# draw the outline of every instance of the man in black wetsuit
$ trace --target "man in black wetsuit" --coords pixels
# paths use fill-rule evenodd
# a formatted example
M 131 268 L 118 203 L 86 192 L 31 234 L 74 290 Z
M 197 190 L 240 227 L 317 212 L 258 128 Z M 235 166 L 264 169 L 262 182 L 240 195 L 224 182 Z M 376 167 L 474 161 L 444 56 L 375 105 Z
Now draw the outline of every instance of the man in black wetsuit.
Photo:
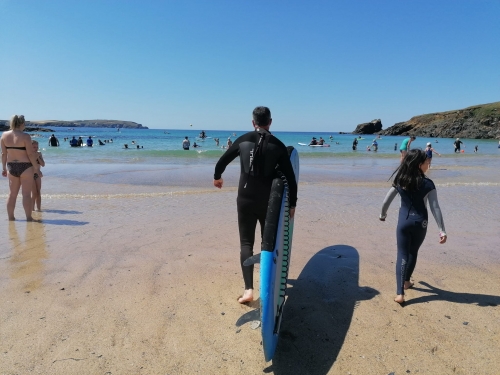
M 53 147 L 57 147 L 59 146 L 59 142 L 57 138 L 56 138 L 54 134 L 53 133 L 49 139 L 49 145 Z
M 245 287 L 245 292 L 237 301 L 243 303 L 253 301 L 253 266 L 243 266 L 243 262 L 252 255 L 257 221 L 259 221 L 261 229 L 261 237 L 263 232 L 272 182 L 277 175 L 278 170 L 282 172 L 286 178 L 289 186 L 290 198 L 290 217 L 294 216 L 297 197 L 297 184 L 286 146 L 268 131 L 272 121 L 270 110 L 266 107 L 256 107 L 253 112 L 253 118 L 252 123 L 255 130 L 247 133 L 236 139 L 216 164 L 214 176 L 214 186 L 221 189 L 223 185 L 222 174 L 229 163 L 240 155 L 241 172 L 240 176 L 237 200 L 238 222 L 240 238 L 240 259 Z

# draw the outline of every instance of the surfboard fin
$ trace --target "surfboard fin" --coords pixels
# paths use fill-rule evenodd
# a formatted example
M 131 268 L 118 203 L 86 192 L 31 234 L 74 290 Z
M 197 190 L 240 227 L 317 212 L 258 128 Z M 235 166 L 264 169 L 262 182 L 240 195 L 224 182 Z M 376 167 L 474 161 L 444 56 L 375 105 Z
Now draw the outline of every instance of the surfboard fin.
M 260 254 L 256 254 L 246 259 L 243 263 L 244 266 L 249 266 L 253 265 L 257 263 L 260 263 L 261 254 L 259 253 Z

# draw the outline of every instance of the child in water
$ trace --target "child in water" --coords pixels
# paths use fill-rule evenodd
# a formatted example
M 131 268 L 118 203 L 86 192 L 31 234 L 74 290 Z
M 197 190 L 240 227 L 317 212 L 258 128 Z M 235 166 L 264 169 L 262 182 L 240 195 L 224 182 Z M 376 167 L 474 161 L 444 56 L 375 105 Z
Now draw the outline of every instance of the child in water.
M 34 180 L 32 192 L 33 211 L 41 211 L 41 189 L 42 183 L 41 178 L 43 177 L 42 174 L 34 173 Z M 41 167 L 45 167 L 45 162 L 43 158 L 42 154 L 39 150 L 39 144 L 36 140 L 32 140 L 32 145 L 35 152 L 37 158 L 37 162 Z
M 427 202 L 429 202 L 430 208 L 440 231 L 439 235 L 441 244 L 445 243 L 447 239 L 442 215 L 438 202 L 436 188 L 433 182 L 425 174 L 429 168 L 430 161 L 425 152 L 419 149 L 413 149 L 408 151 L 399 167 L 396 169 L 392 187 L 385 197 L 379 219 L 384 222 L 387 215 L 387 211 L 394 198 L 399 194 L 401 198 L 398 223 L 396 231 L 397 241 L 397 252 L 396 271 L 397 293 L 395 303 L 404 304 L 404 290 L 411 288 L 413 284 L 410 280 L 417 261 L 418 251 L 424 240 L 427 232 L 428 220 Z

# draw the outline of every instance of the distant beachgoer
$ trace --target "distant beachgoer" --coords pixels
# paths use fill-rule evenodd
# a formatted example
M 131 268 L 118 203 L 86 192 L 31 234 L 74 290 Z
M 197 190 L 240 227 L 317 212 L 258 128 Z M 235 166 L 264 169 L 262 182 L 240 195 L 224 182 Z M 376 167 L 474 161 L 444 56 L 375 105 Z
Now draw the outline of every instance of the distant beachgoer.
M 10 191 L 7 199 L 6 208 L 9 220 L 14 222 L 15 218 L 14 213 L 17 198 L 20 188 L 22 192 L 22 201 L 27 221 L 33 221 L 32 214 L 33 204 L 31 195 L 34 182 L 34 172 L 41 176 L 40 166 L 37 162 L 37 156 L 33 149 L 32 142 L 30 135 L 24 132 L 25 126 L 25 120 L 23 115 L 13 115 L 10 121 L 10 130 L 3 132 L 0 139 L 2 156 L 2 176 L 9 178 L 9 187 Z
M 73 136 L 73 137 L 70 141 L 70 143 L 69 141 L 71 147 L 78 147 L 78 141 L 77 141 L 75 136 Z
M 474 149 L 474 153 L 477 153 L 478 151 L 478 145 L 475 145 Z
M 331 134 L 329 137 L 330 140 L 333 140 L 333 136 Z
M 325 142 L 323 138 L 321 136 L 317 143 L 319 145 L 324 145 Z
M 376 151 L 374 152 L 378 151 L 378 143 L 375 138 L 372 143 L 373 149 L 373 151 Z
M 354 138 L 353 145 L 352 143 L 352 148 L 355 152 L 357 149 L 358 142 L 357 138 Z
M 499 140 L 498 148 L 500 148 L 500 142 Z
M 42 178 L 41 174 L 34 172 L 34 182 L 32 192 L 33 211 L 41 211 L 41 196 Z M 32 142 L 33 149 L 35 153 L 37 158 L 37 162 L 41 168 L 45 166 L 45 162 L 43 158 L 42 154 L 39 150 L 39 144 L 35 139 Z
M 315 137 L 312 137 L 312 139 L 309 145 L 311 146 L 312 145 L 317 145 L 318 143 Z
M 401 199 L 396 235 L 397 239 L 397 250 L 396 273 L 397 295 L 394 301 L 400 304 L 404 304 L 404 290 L 410 288 L 414 285 L 410 280 L 416 264 L 419 249 L 425 238 L 428 225 L 427 201 L 439 229 L 439 243 L 444 244 L 447 239 L 443 219 L 439 205 L 435 184 L 425 175 L 429 166 L 429 160 L 425 152 L 419 149 L 413 149 L 408 152 L 400 165 L 392 175 L 396 174 L 393 181 L 393 185 L 384 199 L 379 220 L 385 221 L 388 209 L 394 198 L 399 194 Z
M 98 139 L 99 145 L 104 145 L 106 144 L 99 139 L 99 141 Z
M 214 140 L 216 144 L 217 148 L 219 145 L 219 138 L 214 138 Z
M 366 146 L 367 151 L 371 151 L 371 148 L 368 146 Z
M 433 154 L 433 152 L 440 156 L 442 156 L 436 150 L 432 148 L 432 145 L 429 141 L 426 146 L 426 149 L 424 150 L 428 159 L 429 159 L 429 170 L 431 167 L 432 160 Z
M 409 138 L 404 139 L 400 147 L 400 151 L 401 155 L 400 162 L 402 162 L 407 153 L 410 149 L 410 147 L 411 143 L 417 138 L 414 136 L 412 136 Z
M 228 138 L 227 143 L 227 148 L 230 148 L 231 147 L 233 143 L 230 138 Z
M 90 135 L 86 142 L 87 143 L 87 147 L 93 147 L 93 141 L 91 137 Z
M 454 143 L 455 150 L 454 151 L 456 154 L 457 152 L 460 153 L 461 151 L 461 146 L 463 143 L 465 148 L 465 144 L 458 138 L 457 138 Z
M 398 150 L 397 149 L 397 145 L 399 144 L 395 143 L 394 147 L 394 151 Z
M 197 144 L 196 143 L 195 141 L 193 144 L 193 148 L 201 147 L 203 147 Z
M 190 142 L 187 135 L 186 137 L 185 135 L 185 138 L 182 143 L 182 146 L 184 150 L 189 150 L 190 146 Z
M 83 141 L 82 137 L 79 137 L 77 142 L 77 146 L 79 147 L 83 147 Z
M 128 144 L 124 144 L 124 148 L 127 149 L 128 149 Z
M 57 138 L 56 138 L 54 134 L 53 133 L 49 139 L 49 143 L 48 141 L 49 146 L 53 147 L 57 147 L 59 146 L 59 142 Z

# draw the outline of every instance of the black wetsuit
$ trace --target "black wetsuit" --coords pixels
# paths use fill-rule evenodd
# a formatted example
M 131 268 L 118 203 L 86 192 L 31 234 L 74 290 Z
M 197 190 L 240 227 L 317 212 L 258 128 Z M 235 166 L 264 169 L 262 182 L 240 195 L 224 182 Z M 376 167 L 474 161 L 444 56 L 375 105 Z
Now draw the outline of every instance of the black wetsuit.
M 404 295 L 404 282 L 409 281 L 416 264 L 419 249 L 425 239 L 428 223 L 427 201 L 429 201 L 431 210 L 440 230 L 441 234 L 446 234 L 443 220 L 440 208 L 437 199 L 437 193 L 433 181 L 427 178 L 423 178 L 420 188 L 415 192 L 410 193 L 399 187 L 393 187 L 388 193 L 383 204 L 381 218 L 385 218 L 390 204 L 398 192 L 401 197 L 401 203 L 397 228 L 396 232 L 397 240 L 397 258 L 396 267 L 397 295 Z
M 272 182 L 277 175 L 277 170 L 281 171 L 287 179 L 290 195 L 290 206 L 295 208 L 297 199 L 297 184 L 286 146 L 269 132 L 263 129 L 258 130 L 247 133 L 236 139 L 216 164 L 214 176 L 215 181 L 220 179 L 227 165 L 240 155 L 241 170 L 237 200 L 238 220 L 240 239 L 240 260 L 246 289 L 253 289 L 253 266 L 243 266 L 243 262 L 253 254 L 253 247 L 255 239 L 255 231 L 258 220 L 261 228 L 261 237 L 263 232 Z

